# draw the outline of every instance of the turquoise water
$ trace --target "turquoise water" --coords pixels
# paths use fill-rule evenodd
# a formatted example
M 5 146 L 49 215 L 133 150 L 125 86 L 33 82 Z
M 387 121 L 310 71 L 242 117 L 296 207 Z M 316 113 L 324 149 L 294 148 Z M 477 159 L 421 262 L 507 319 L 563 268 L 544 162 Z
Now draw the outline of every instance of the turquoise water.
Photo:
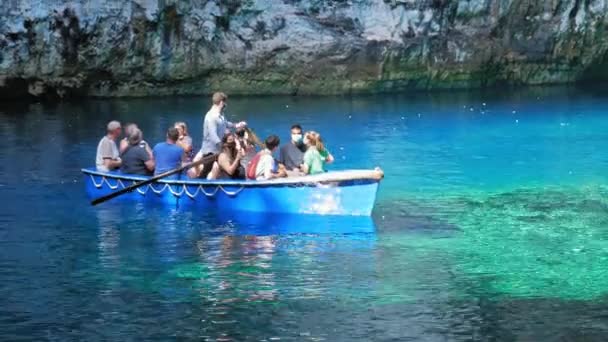
M 235 120 L 245 119 L 261 136 L 278 132 L 286 140 L 293 121 L 321 132 L 336 160 L 335 169 L 381 167 L 385 172 L 373 217 L 369 220 L 309 217 L 253 217 L 232 213 L 203 213 L 121 202 L 89 207 L 78 169 L 93 165 L 95 148 L 107 120 L 137 121 L 149 143 L 161 140 L 168 125 L 178 120 L 186 120 L 196 143 L 200 143 L 202 116 L 208 104 L 204 98 L 101 100 L 55 104 L 3 104 L 0 108 L 0 201 L 0 339 L 103 339 L 318 340 L 551 340 L 564 339 L 603 340 L 608 330 L 608 230 L 608 136 L 608 98 L 604 90 L 539 89 L 516 92 L 420 94 L 350 98 L 299 98 L 281 97 L 229 99 L 229 115 Z

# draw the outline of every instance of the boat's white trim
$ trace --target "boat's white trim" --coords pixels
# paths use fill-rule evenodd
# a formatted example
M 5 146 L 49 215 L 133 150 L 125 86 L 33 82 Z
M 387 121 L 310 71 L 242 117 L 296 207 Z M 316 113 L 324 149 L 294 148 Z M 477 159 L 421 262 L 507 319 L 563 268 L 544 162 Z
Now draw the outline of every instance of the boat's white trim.
M 160 194 L 168 188 L 171 194 L 177 197 L 181 197 L 184 193 L 189 197 L 193 199 L 197 196 L 199 192 L 203 193 L 206 197 L 214 197 L 220 190 L 227 195 L 231 197 L 238 195 L 245 187 L 241 185 L 237 190 L 233 191 L 226 190 L 222 185 L 206 184 L 208 186 L 202 186 L 204 185 L 199 183 L 194 194 L 190 193 L 187 188 L 194 186 L 197 184 L 166 184 L 168 183 L 160 184 L 162 188 L 154 188 L 154 182 L 145 186 L 136 188 L 136 190 L 139 194 L 144 195 L 150 190 L 156 194 Z M 119 188 L 124 188 L 134 184 L 137 182 L 132 180 L 130 185 L 125 185 L 120 178 L 110 177 L 111 179 L 115 179 L 116 183 L 113 185 L 108 181 L 106 176 L 100 175 L 89 174 L 92 183 L 97 189 L 101 188 L 105 183 L 111 190 L 115 190 Z M 204 189 L 206 187 L 215 189 L 208 193 Z M 98 184 L 95 180 L 95 177 L 101 177 L 101 180 Z M 174 188 L 181 188 L 181 191 L 174 191 Z
M 169 179 L 156 181 L 155 184 L 178 185 L 237 186 L 246 187 L 270 185 L 301 185 L 337 182 L 360 180 L 380 181 L 385 175 L 381 169 L 377 168 L 374 170 L 355 170 L 333 171 L 315 175 L 310 175 L 294 177 L 271 179 L 273 180 L 203 180 L 191 179 L 173 180 Z M 124 188 L 124 185 L 121 180 L 136 182 L 148 179 L 147 177 L 107 172 L 102 172 L 89 169 L 82 169 L 82 173 L 107 178 L 116 179 Z M 108 184 L 112 190 L 117 188 L 118 184 L 113 187 Z M 160 193 L 155 191 L 157 189 L 151 189 L 155 192 Z M 95 186 L 98 187 L 93 180 Z

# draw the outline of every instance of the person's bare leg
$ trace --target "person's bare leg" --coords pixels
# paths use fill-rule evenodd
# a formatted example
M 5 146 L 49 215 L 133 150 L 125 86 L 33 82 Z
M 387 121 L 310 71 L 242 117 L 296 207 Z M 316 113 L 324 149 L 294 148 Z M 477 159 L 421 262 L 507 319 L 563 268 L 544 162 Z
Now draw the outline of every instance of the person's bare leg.
M 202 172 L 204 168 L 204 164 L 198 164 L 200 165 L 188 169 L 187 174 L 189 178 L 198 178 Z M 199 161 L 199 160 L 203 158 L 203 154 L 199 151 L 195 156 L 193 160 L 193 162 Z
M 218 179 L 220 174 L 220 168 L 218 163 L 216 162 L 214 162 L 211 170 L 207 176 L 207 179 L 210 180 Z

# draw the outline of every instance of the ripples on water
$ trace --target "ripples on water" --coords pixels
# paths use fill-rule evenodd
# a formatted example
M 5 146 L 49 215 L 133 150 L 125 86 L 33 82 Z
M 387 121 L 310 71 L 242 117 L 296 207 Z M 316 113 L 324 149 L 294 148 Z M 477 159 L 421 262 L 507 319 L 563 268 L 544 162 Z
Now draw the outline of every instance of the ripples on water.
M 494 99 L 484 94 L 437 95 L 414 98 L 383 97 L 345 98 L 268 98 L 231 100 L 232 114 L 247 118 L 262 136 L 272 132 L 286 133 L 295 116 L 306 128 L 321 131 L 338 162 L 336 167 L 355 168 L 382 166 L 386 174 L 373 219 L 250 215 L 230 213 L 198 213 L 187 210 L 116 201 L 93 208 L 87 205 L 79 169 L 92 164 L 96 145 L 106 121 L 113 118 L 140 123 L 148 141 L 159 141 L 169 123 L 185 119 L 198 143 L 203 99 L 99 101 L 48 106 L 37 104 L 1 108 L 0 171 L 0 339 L 106 339 L 321 340 L 551 340 L 564 339 L 605 340 L 608 309 L 606 276 L 608 211 L 606 179 L 608 168 L 606 98 L 568 90 L 532 90 Z

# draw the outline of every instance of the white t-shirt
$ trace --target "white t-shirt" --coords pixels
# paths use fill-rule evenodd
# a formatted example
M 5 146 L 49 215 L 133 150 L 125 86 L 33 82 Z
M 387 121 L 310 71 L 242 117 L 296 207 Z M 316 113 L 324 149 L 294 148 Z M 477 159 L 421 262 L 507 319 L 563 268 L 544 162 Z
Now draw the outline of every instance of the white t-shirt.
M 109 171 L 107 167 L 104 164 L 104 159 L 108 158 L 115 159 L 119 157 L 119 152 L 115 142 L 111 139 L 106 136 L 104 136 L 100 141 L 97 148 L 96 161 L 96 166 L 97 170 L 105 172 Z
M 265 150 L 263 154 L 261 155 L 256 168 L 256 180 L 265 180 L 267 176 L 271 174 L 274 167 L 275 162 L 270 151 Z

